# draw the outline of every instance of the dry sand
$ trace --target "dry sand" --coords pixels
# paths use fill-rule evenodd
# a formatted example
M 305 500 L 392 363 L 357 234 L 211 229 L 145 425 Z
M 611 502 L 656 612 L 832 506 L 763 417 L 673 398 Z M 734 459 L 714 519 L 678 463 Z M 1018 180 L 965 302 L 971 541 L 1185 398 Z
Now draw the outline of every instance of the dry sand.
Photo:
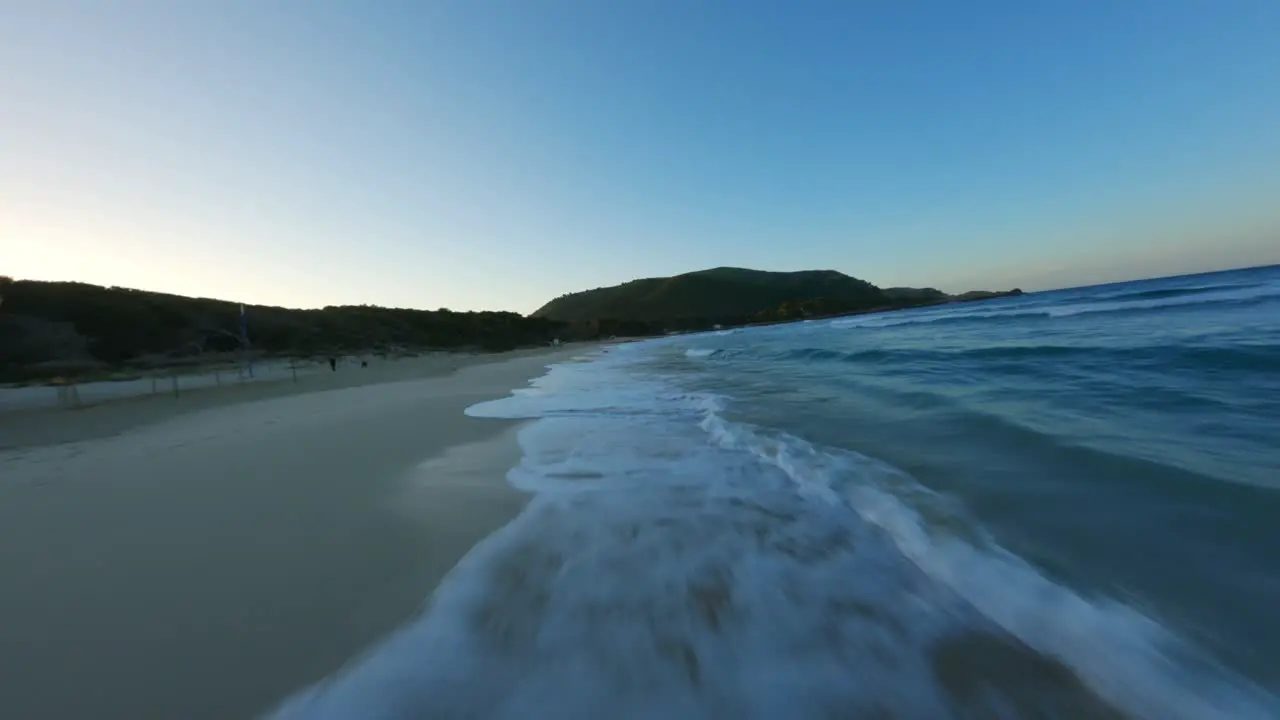
M 472 545 L 518 512 L 525 500 L 502 479 L 519 457 L 512 423 L 466 417 L 463 408 L 522 386 L 546 366 L 585 352 L 573 347 L 505 356 L 426 358 L 296 385 L 230 387 L 182 398 L 142 398 L 79 411 L 25 411 L 0 416 L 0 541 L 0 718 L 235 718 L 255 716 L 302 686 L 322 678 L 413 615 L 442 576 Z

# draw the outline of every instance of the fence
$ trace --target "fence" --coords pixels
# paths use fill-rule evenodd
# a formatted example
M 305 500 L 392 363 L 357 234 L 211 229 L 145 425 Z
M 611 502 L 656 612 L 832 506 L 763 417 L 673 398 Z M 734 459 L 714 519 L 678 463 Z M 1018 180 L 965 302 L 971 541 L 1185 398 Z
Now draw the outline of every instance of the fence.
M 71 409 L 129 398 L 164 394 L 178 399 L 186 392 L 244 383 L 297 382 L 299 378 L 329 369 L 327 363 L 287 359 L 254 362 L 251 373 L 247 366 L 232 365 L 198 368 L 171 368 L 146 372 L 132 379 L 87 382 L 63 381 L 50 385 L 0 388 L 0 411 L 28 409 L 57 408 Z

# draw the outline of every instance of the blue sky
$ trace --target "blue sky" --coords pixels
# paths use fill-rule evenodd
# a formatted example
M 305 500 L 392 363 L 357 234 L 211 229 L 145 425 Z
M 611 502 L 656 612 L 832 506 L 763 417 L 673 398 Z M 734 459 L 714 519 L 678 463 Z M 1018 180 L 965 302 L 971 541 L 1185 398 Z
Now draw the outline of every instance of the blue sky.
M 882 285 L 1034 289 L 1280 261 L 1280 3 L 1257 0 L 1078 0 L 1070 2 L 753 2 L 532 0 L 349 2 L 250 0 L 0 2 L 0 275 L 102 283 L 292 306 L 361 303 L 430 308 L 530 310 L 564 292 L 721 265 L 783 270 L 833 268 Z

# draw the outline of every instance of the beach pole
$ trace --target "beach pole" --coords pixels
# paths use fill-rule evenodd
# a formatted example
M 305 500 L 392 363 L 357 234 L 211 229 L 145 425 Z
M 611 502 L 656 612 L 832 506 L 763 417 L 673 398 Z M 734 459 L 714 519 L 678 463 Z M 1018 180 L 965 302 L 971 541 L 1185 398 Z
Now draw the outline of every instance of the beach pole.
M 73 409 L 80 406 L 80 402 L 77 388 L 74 382 L 62 377 L 56 377 L 52 382 L 56 386 L 57 402 L 60 407 L 66 409 Z
M 295 384 L 297 381 L 297 372 L 296 363 L 296 359 L 291 357 L 289 362 L 292 376 L 292 380 Z
M 155 373 L 153 372 L 150 378 L 151 382 L 151 392 L 154 396 L 158 391 L 157 386 L 157 378 Z
M 177 399 L 180 395 L 178 374 L 175 372 L 171 374 L 171 383 L 173 395 Z
M 253 380 L 254 374 L 252 358 L 248 354 L 250 343 L 247 328 L 247 316 L 245 307 L 242 303 L 240 306 L 240 336 L 242 348 L 245 352 L 248 378 Z

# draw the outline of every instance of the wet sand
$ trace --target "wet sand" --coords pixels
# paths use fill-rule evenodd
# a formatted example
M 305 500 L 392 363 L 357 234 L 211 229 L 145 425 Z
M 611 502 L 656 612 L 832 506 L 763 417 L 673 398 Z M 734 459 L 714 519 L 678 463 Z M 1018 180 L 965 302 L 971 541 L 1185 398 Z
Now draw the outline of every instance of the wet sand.
M 585 352 L 581 347 L 500 357 L 456 358 L 420 363 L 418 378 L 370 372 L 348 387 L 272 390 L 269 386 L 211 391 L 198 407 L 149 397 L 81 411 L 14 412 L 0 422 L 7 449 L 0 451 L 0 693 L 0 717 L 81 718 L 241 718 L 268 711 L 284 697 L 325 676 L 416 613 L 441 577 L 472 545 L 520 511 L 525 498 L 505 483 L 504 472 L 518 460 L 514 423 L 465 417 L 463 408 L 524 385 L 547 365 Z

